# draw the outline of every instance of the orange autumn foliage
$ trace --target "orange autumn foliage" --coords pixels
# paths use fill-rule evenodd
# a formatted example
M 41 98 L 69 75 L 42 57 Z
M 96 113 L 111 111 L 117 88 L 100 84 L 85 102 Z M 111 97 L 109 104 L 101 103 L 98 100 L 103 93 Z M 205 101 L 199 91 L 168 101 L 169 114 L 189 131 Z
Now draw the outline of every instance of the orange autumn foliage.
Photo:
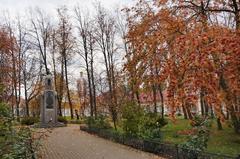
M 205 1 L 195 1 L 196 3 L 188 3 L 185 1 L 160 0 L 147 2 L 142 0 L 137 3 L 135 7 L 129 8 L 125 10 L 128 15 L 129 31 L 127 37 L 128 45 L 131 52 L 127 56 L 127 61 L 125 64 L 125 70 L 129 76 L 132 72 L 135 76 L 134 81 L 140 85 L 148 81 L 161 84 L 166 83 L 167 98 L 165 103 L 171 111 L 171 115 L 174 115 L 178 108 L 183 105 L 188 108 L 197 106 L 200 97 L 200 92 L 204 92 L 204 99 L 209 105 L 213 107 L 217 116 L 223 119 L 222 108 L 223 104 L 230 113 L 236 131 L 240 132 L 240 117 L 238 112 L 239 108 L 240 86 L 240 31 L 236 25 L 237 29 L 214 22 L 209 22 L 208 15 L 216 16 L 214 11 L 219 12 L 221 5 L 222 1 L 217 1 L 216 3 L 205 6 Z M 148 75 L 152 67 L 158 70 L 157 74 Z M 206 7 L 201 10 L 199 6 Z
M 6 100 L 9 96 L 9 92 L 11 88 L 12 82 L 12 74 L 11 74 L 13 70 L 12 59 L 13 58 L 15 58 L 15 54 L 14 52 L 16 48 L 15 47 L 15 39 L 11 37 L 5 28 L 0 28 L 0 92 L 1 90 L 0 99 L 2 100 Z

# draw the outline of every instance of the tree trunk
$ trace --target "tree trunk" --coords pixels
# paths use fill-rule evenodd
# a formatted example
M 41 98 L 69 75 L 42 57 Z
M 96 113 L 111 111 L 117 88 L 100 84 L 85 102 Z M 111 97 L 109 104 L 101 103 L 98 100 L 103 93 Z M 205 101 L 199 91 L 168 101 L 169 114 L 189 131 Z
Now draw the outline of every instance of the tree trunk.
M 212 104 L 210 107 L 211 118 L 213 119 L 214 117 L 214 112 Z
M 96 91 L 94 77 L 93 64 L 93 60 L 91 60 L 91 76 L 92 90 L 93 105 L 95 118 L 97 117 L 97 113 L 96 98 Z
M 153 96 L 154 108 L 154 113 L 157 113 L 157 107 L 156 94 L 156 90 L 155 85 L 152 85 Z
M 55 54 L 53 50 L 52 55 L 53 69 L 54 77 L 54 81 L 55 89 L 57 92 L 57 76 L 56 67 Z M 62 116 L 62 111 L 61 104 L 63 103 L 61 103 L 59 98 L 57 94 L 58 103 L 59 115 L 60 116 Z M 63 80 L 60 80 L 60 82 L 63 82 Z M 55 46 L 53 43 L 53 48 Z M 55 48 L 52 49 L 55 50 Z M 61 69 L 63 69 L 62 66 Z M 63 83 L 59 84 L 62 85 L 62 84 Z
M 25 67 L 23 71 L 23 75 L 24 89 L 25 102 L 26 110 L 26 115 L 29 116 L 29 107 L 28 96 L 27 87 L 26 74 L 25 69 L 26 69 Z
M 217 120 L 217 124 L 218 130 L 222 130 L 223 129 L 222 126 L 220 118 L 218 116 Z
M 110 72 L 111 70 L 110 75 L 111 79 L 112 83 L 111 81 L 112 85 L 112 91 L 113 95 L 112 93 L 114 106 L 113 109 L 114 107 L 115 124 L 114 126 L 115 128 L 116 129 L 117 129 L 116 124 L 118 116 L 117 112 L 118 100 L 117 102 L 116 91 L 116 82 L 115 78 L 114 65 L 112 53 L 113 55 L 112 51 L 111 53 L 108 53 L 110 58 L 109 57 L 110 68 Z
M 87 41 L 85 33 L 82 33 L 82 37 L 84 45 L 85 59 L 86 69 L 88 82 L 89 96 L 90 110 L 90 114 L 92 118 L 93 116 L 93 102 L 92 87 L 91 78 L 89 66 L 88 54 Z
M 90 110 L 90 114 L 92 118 L 93 116 L 93 100 L 92 96 L 93 98 L 92 93 L 92 88 L 91 81 L 90 72 L 88 64 L 88 61 L 86 61 L 86 65 L 87 69 L 86 67 L 88 81 L 89 95 Z
M 204 95 L 201 89 L 200 96 L 200 101 L 201 111 L 201 115 L 204 116 L 205 115 L 204 106 Z
M 14 102 L 16 106 L 17 120 L 20 121 L 19 116 L 20 115 L 19 110 L 18 94 L 17 87 L 18 83 L 17 85 L 17 73 L 15 72 L 17 72 L 16 68 L 17 70 L 16 65 L 16 60 L 14 56 L 14 50 L 12 50 L 12 60 L 13 70 L 12 74 L 13 72 L 12 77 L 13 85 L 14 97 L 15 101 Z
M 189 105 L 186 105 L 186 111 L 189 119 L 192 120 L 193 118 L 192 114 L 190 110 Z
M 71 98 L 69 87 L 68 76 L 67 66 L 67 62 L 66 55 L 64 57 L 65 74 L 66 86 L 67 91 L 67 95 L 70 109 L 71 119 L 73 119 L 74 118 L 73 113 L 73 107 L 72 103 Z
M 137 90 L 136 89 L 135 93 L 137 101 L 137 102 L 140 108 L 141 103 L 139 95 L 139 91 Z
M 234 105 L 233 107 L 232 100 L 232 94 L 229 90 L 226 82 L 223 76 L 223 74 L 220 74 L 220 85 L 222 89 L 223 89 L 226 94 L 226 97 L 225 98 L 227 102 L 226 104 L 228 105 L 227 108 L 228 106 L 228 110 L 230 114 L 231 118 L 234 128 L 235 132 L 238 134 L 240 134 L 240 122 L 235 112 Z
M 233 106 L 230 107 L 230 112 L 231 118 L 234 128 L 235 132 L 238 134 L 240 134 L 240 120 L 239 122 L 238 118 L 235 113 Z
M 232 0 L 232 5 L 234 9 L 235 20 L 236 30 L 240 29 L 240 12 L 239 9 L 240 11 L 239 4 L 237 3 L 240 3 L 236 1 L 238 0 Z
M 93 56 L 93 39 L 92 34 L 89 35 L 90 37 L 89 36 L 90 40 L 90 44 L 89 42 L 90 48 L 90 56 L 91 54 L 90 62 L 91 76 L 92 92 L 92 101 L 93 99 L 92 103 L 93 101 L 94 114 L 95 118 L 97 117 L 97 113 L 96 98 L 96 90 L 94 78 L 94 74 L 93 61 L 94 57 Z
M 229 111 L 227 109 L 226 114 L 226 118 L 224 119 L 229 120 Z
M 19 51 L 18 56 L 18 62 L 19 60 L 18 65 L 18 89 L 19 87 L 18 92 L 18 100 L 20 106 L 21 98 L 21 71 L 22 69 L 21 64 L 20 60 L 21 62 L 21 51 Z
M 131 93 L 128 95 L 131 95 L 131 100 L 134 101 L 134 87 L 132 83 L 131 82 L 130 89 L 132 90 L 128 91 Z
M 64 64 L 63 57 L 61 57 L 61 72 L 60 77 L 60 81 L 59 85 L 60 84 L 59 88 L 58 92 L 59 91 L 57 96 L 58 102 L 59 111 L 59 115 L 62 116 L 62 104 L 63 94 L 64 80 Z M 64 110 L 65 112 L 65 109 Z
M 207 117 L 209 114 L 209 107 L 208 103 L 204 100 L 205 116 Z
M 111 78 L 111 74 L 109 66 L 109 62 L 106 54 L 106 50 L 104 48 L 103 52 L 105 64 L 107 76 L 108 86 L 109 86 L 110 100 L 110 109 L 112 118 L 114 125 L 115 130 L 117 129 L 116 124 L 117 117 L 116 116 L 117 114 L 115 109 L 114 108 L 114 102 L 113 91 Z
M 184 119 L 188 119 L 187 111 L 184 104 L 182 104 L 183 113 L 184 115 Z
M 162 89 L 160 84 L 158 87 L 158 88 L 160 96 L 161 104 L 161 115 L 164 120 L 164 99 Z
M 97 111 L 96 98 L 96 89 L 94 80 L 93 71 L 92 74 L 92 82 L 93 96 L 93 103 L 94 111 L 95 115 L 94 113 L 95 117 L 97 117 Z
M 14 112 L 15 114 L 14 109 L 15 109 L 14 106 L 14 98 L 12 97 L 11 99 L 12 103 L 11 104 L 11 110 L 12 108 L 11 112 L 12 110 L 12 116 L 14 120 L 15 116 Z M 12 85 L 11 90 L 11 97 L 12 95 L 13 97 L 14 91 L 14 89 Z

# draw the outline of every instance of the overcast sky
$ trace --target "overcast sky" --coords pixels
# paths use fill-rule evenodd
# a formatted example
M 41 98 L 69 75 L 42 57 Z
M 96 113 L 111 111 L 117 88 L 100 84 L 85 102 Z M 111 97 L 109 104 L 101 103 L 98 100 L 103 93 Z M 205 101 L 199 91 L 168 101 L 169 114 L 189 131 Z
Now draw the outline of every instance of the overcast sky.
M 12 18 L 15 18 L 17 14 L 24 15 L 30 8 L 34 9 L 34 8 L 38 7 L 44 10 L 48 15 L 52 15 L 53 19 L 55 19 L 57 14 L 56 9 L 64 5 L 67 6 L 70 11 L 72 10 L 74 6 L 78 4 L 80 8 L 89 10 L 90 12 L 94 12 L 94 8 L 93 4 L 97 2 L 100 2 L 103 6 L 105 8 L 109 10 L 113 11 L 117 8 L 122 8 L 125 6 L 130 6 L 133 4 L 134 0 L 0 0 L 0 13 L 0 17 L 4 15 L 5 15 L 5 11 L 9 11 L 8 12 Z M 79 63 L 76 63 L 72 65 L 70 69 L 70 73 L 72 76 L 73 84 L 72 82 L 73 87 L 75 84 L 74 80 L 75 81 L 78 77 L 79 79 L 79 72 L 85 69 L 79 67 Z M 99 63 L 95 63 L 96 68 L 102 68 L 100 67 L 99 67 Z M 74 58 L 79 60 L 79 57 Z M 100 61 L 100 56 L 99 59 Z
M 79 7 L 87 8 L 92 11 L 93 7 L 92 7 L 94 2 L 98 2 L 95 0 L 0 0 L 0 10 L 7 10 L 12 14 L 23 12 L 27 9 L 31 7 L 33 8 L 38 7 L 39 7 L 48 11 L 47 12 L 51 14 L 55 12 L 57 8 L 63 5 L 65 5 L 69 7 L 70 8 L 74 6 L 75 4 L 79 4 L 81 6 Z M 130 3 L 134 0 L 98 0 L 104 7 L 110 9 L 114 8 L 118 6 L 125 6 L 130 5 Z

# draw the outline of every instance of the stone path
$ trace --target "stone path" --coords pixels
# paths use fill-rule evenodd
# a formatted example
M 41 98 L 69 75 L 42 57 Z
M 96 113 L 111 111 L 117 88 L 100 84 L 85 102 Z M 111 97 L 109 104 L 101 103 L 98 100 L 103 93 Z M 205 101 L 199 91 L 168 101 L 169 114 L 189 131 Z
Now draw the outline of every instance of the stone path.
M 112 142 L 86 133 L 87 132 L 80 131 L 79 125 L 69 125 L 68 127 L 56 128 L 52 130 L 52 131 L 46 139 L 44 139 L 40 154 L 42 159 L 159 159 L 161 158 L 152 154 L 136 150 L 129 147 Z

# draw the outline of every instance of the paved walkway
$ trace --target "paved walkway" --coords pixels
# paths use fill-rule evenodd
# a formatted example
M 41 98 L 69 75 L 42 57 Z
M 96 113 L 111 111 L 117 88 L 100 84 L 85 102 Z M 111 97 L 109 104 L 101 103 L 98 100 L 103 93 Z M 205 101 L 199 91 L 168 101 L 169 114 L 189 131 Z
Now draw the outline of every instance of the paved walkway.
M 44 139 L 43 144 L 41 151 L 42 159 L 160 159 L 160 157 L 155 156 L 155 155 L 136 150 L 129 147 L 112 142 L 86 133 L 87 132 L 80 131 L 79 125 L 69 125 L 68 127 L 56 128 L 52 130 L 52 131 L 46 139 Z

